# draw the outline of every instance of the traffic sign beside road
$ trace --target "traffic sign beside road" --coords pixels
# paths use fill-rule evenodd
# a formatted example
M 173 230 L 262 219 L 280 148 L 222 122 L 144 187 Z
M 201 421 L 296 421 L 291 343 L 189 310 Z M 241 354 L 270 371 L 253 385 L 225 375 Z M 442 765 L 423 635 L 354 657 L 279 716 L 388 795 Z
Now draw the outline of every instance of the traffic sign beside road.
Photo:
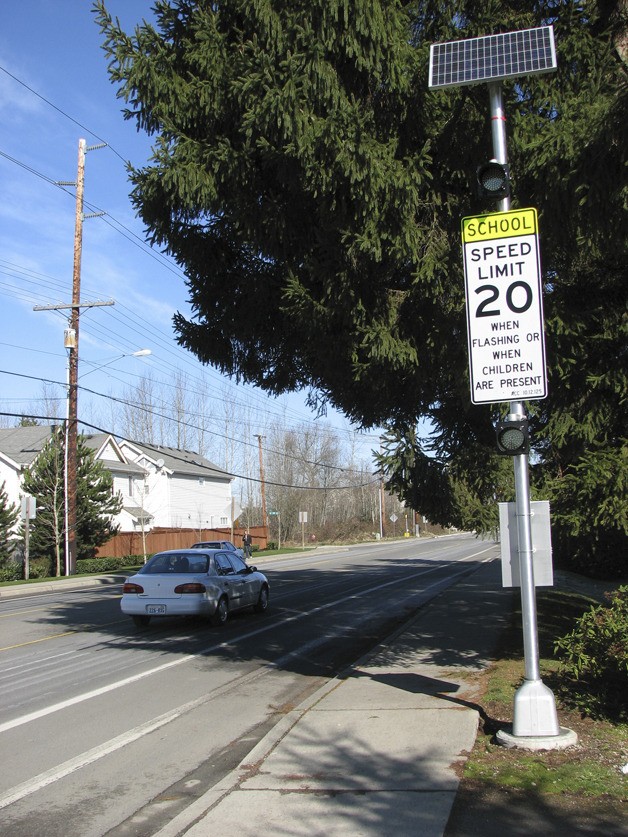
M 537 214 L 535 209 L 530 208 L 462 218 L 462 232 L 466 297 L 471 399 L 476 404 L 546 398 L 547 390 L 542 303 L 542 294 Z

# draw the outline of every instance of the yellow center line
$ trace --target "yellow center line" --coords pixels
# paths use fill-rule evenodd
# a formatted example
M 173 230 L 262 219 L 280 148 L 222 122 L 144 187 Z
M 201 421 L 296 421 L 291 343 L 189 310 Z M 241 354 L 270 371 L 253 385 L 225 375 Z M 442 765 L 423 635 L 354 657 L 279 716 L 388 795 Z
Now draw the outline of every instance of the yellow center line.
M 44 610 L 53 610 L 67 607 L 67 602 L 62 604 L 54 605 L 49 605 L 41 607 L 34 607 L 21 611 L 14 611 L 7 613 L 0 614 L 0 619 L 10 618 L 16 616 L 26 615 L 30 613 L 33 613 Z M 121 594 L 113 594 L 112 598 L 121 598 Z
M 33 613 L 44 610 L 49 610 L 58 609 L 64 605 L 58 605 L 56 606 L 52 606 L 36 608 L 31 608 L 27 610 L 21 611 L 16 611 L 0 615 L 0 619 L 9 618 L 15 616 L 19 616 L 28 614 Z
M 91 629 L 98 629 L 108 625 L 126 622 L 126 619 L 118 619 L 106 623 L 102 623 L 98 625 L 84 626 L 61 633 L 5 647 L 0 647 L 0 652 L 2 652 L 32 645 L 77 633 L 83 632 L 87 632 Z
M 72 630 L 66 632 L 39 639 L 29 641 L 13 645 L 0 648 L 0 652 L 11 650 L 42 642 L 69 635 L 78 632 L 78 630 Z

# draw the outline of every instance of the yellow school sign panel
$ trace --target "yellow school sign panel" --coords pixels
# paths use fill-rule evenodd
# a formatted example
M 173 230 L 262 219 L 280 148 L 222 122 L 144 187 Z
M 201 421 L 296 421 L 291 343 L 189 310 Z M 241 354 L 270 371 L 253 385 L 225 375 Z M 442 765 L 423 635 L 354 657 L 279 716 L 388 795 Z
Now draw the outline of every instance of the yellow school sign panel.
M 534 208 L 462 218 L 462 236 L 465 282 L 471 399 L 476 404 L 546 398 L 547 388 L 542 303 L 542 293 L 537 214 Z

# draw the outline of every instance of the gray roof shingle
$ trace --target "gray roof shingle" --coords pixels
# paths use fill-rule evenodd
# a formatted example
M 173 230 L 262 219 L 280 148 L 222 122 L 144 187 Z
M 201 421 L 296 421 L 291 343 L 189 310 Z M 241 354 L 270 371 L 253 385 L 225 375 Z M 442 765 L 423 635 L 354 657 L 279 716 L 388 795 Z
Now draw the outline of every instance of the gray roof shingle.
M 53 425 L 26 427 L 0 428 L 0 451 L 20 466 L 28 466 L 34 461 L 50 438 Z
M 176 473 L 195 476 L 227 480 L 235 479 L 233 475 L 217 466 L 204 457 L 197 453 L 165 446 L 151 445 L 129 440 L 131 444 L 138 448 L 152 459 L 156 461 L 160 459 L 164 462 L 165 467 Z
M 178 474 L 229 481 L 236 477 L 195 452 L 165 446 L 153 445 L 127 440 L 154 461 L 163 460 L 165 467 Z M 25 467 L 31 464 L 41 451 L 48 440 L 55 425 L 44 426 L 0 428 L 0 451 L 9 457 L 18 464 Z M 131 462 L 127 464 L 112 460 L 101 460 L 111 471 L 130 473 L 143 473 L 141 466 Z M 100 448 L 110 434 L 86 434 L 84 437 L 87 445 L 96 451 Z

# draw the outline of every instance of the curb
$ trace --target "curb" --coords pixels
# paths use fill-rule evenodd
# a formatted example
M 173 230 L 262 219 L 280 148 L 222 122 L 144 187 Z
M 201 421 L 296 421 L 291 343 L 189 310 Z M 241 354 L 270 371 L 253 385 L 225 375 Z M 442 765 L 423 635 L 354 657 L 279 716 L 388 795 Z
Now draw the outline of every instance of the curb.
M 325 698 L 327 694 L 340 686 L 343 681 L 334 678 L 306 699 L 297 707 L 282 717 L 268 733 L 258 742 L 244 759 L 215 785 L 182 811 L 160 830 L 154 833 L 151 837 L 177 837 L 184 834 L 205 816 L 216 805 L 239 787 L 248 774 L 269 756 L 312 707 Z
M 130 573 L 122 575 L 79 577 L 73 577 L 56 581 L 40 582 L 34 582 L 30 584 L 22 584 L 0 589 L 0 601 L 15 597 L 50 593 L 62 591 L 70 592 L 88 587 L 96 587 L 107 585 L 123 584 Z
M 161 829 L 153 834 L 152 837 L 181 837 L 197 824 L 215 807 L 224 799 L 239 788 L 242 783 L 268 758 L 284 739 L 309 711 L 345 682 L 350 672 L 357 667 L 366 665 L 368 660 L 376 656 L 382 648 L 394 642 L 417 621 L 423 616 L 420 611 L 415 613 L 402 625 L 397 627 L 372 648 L 345 668 L 331 680 L 324 684 L 278 721 L 261 739 L 232 771 L 183 810 Z M 438 590 L 422 607 L 431 603 L 485 566 L 484 561 L 480 566 L 463 575 L 457 582 L 442 590 Z

